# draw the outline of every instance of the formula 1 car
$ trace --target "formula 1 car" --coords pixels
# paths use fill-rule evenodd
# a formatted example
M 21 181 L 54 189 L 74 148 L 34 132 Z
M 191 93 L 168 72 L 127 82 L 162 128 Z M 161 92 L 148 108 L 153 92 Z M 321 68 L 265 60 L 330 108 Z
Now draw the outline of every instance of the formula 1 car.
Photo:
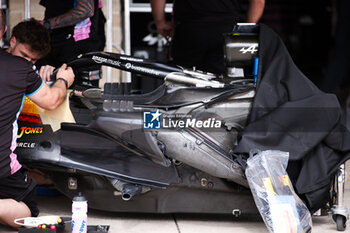
M 61 123 L 59 129 L 54 129 L 34 107 L 27 107 L 27 113 L 23 112 L 19 120 L 19 134 L 17 152 L 20 162 L 31 168 L 39 169 L 49 177 L 59 191 L 71 198 L 79 192 L 83 193 L 89 201 L 90 208 L 121 212 L 184 213 L 231 213 L 238 217 L 241 213 L 258 213 L 244 174 L 244 169 L 248 150 L 239 150 L 235 148 L 259 148 L 259 144 L 241 145 L 246 139 L 245 129 L 259 120 L 253 121 L 260 114 L 261 110 L 253 106 L 264 101 L 256 99 L 259 93 L 259 85 L 262 90 L 269 86 L 261 81 L 263 71 L 267 75 L 270 71 L 265 68 L 267 58 L 261 59 L 259 32 L 259 25 L 238 25 L 234 31 L 225 36 L 225 56 L 227 72 L 224 76 L 188 69 L 130 56 L 104 52 L 86 53 L 70 63 L 78 78 L 81 73 L 89 72 L 93 67 L 103 65 L 145 76 L 164 80 L 163 84 L 152 92 L 144 94 L 131 94 L 129 83 L 106 83 L 103 90 L 91 88 L 80 93 L 73 91 L 74 96 L 70 98 L 70 104 L 76 123 Z M 323 197 L 314 203 L 312 199 L 303 198 L 311 211 L 327 203 Z M 345 228 L 346 212 L 338 212 L 340 223 Z M 292 177 L 293 184 L 298 188 L 298 180 L 301 176 Z M 261 132 L 257 131 L 256 142 L 261 142 Z M 302 189 L 298 190 L 304 197 L 315 193 L 303 193 Z M 80 120 L 82 115 L 89 115 L 88 119 Z M 336 164 L 342 163 L 346 159 L 340 159 Z M 334 176 L 335 170 L 328 175 Z M 278 149 L 288 150 L 282 146 Z M 265 96 L 273 95 L 265 92 Z M 303 166 L 297 168 L 302 171 Z
M 70 100 L 77 123 L 62 123 L 60 129 L 54 132 L 52 125 L 42 122 L 44 117 L 34 111 L 30 114 L 27 110 L 35 107 L 25 107 L 19 120 L 18 146 L 16 151 L 21 162 L 31 168 L 39 169 L 49 176 L 60 191 L 70 197 L 82 192 L 89 201 L 89 207 L 113 211 L 170 213 L 169 212 L 228 213 L 239 214 L 242 210 L 252 212 L 256 211 L 244 174 L 232 150 L 232 146 L 236 143 L 237 133 L 244 128 L 254 95 L 255 89 L 252 58 L 257 55 L 257 27 L 241 33 L 241 37 L 246 37 L 248 46 L 237 48 L 234 36 L 228 37 L 227 53 L 244 48 L 255 48 L 250 52 L 241 54 L 240 67 L 230 67 L 231 77 L 221 77 L 200 71 L 195 71 L 129 56 L 104 52 L 88 53 L 70 63 L 79 79 L 80 71 L 85 72 L 97 65 L 104 65 L 159 79 L 164 79 L 164 84 L 152 92 L 138 95 L 130 94 L 129 85 L 125 83 L 106 83 L 103 91 L 96 89 L 86 89 L 81 97 L 73 96 Z M 92 118 L 85 122 L 79 120 L 87 110 Z M 244 76 L 244 70 L 249 68 L 249 75 Z M 233 62 L 233 58 L 227 58 L 228 64 Z

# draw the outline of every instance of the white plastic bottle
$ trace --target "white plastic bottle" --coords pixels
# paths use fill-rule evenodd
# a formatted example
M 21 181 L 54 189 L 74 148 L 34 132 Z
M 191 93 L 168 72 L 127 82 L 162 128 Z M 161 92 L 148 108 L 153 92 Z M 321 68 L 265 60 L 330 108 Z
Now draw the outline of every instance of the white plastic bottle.
M 72 233 L 87 233 L 87 202 L 86 198 L 81 194 L 83 193 L 79 193 L 78 196 L 73 197 L 72 210 Z

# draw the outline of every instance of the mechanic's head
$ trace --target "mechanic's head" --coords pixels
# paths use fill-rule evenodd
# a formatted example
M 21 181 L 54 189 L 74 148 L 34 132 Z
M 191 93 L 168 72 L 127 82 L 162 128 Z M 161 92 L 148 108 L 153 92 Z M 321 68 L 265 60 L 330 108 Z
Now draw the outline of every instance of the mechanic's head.
M 10 42 L 10 46 L 8 50 L 12 55 L 19 56 L 25 58 L 25 59 L 34 63 L 39 59 L 43 58 L 49 53 L 50 49 L 50 37 L 48 32 L 46 28 L 38 21 L 33 18 L 23 21 L 18 24 L 12 29 L 12 33 Z
M 4 14 L 3 10 L 0 9 L 0 41 L 2 37 L 5 33 L 7 29 L 6 23 L 5 12 Z

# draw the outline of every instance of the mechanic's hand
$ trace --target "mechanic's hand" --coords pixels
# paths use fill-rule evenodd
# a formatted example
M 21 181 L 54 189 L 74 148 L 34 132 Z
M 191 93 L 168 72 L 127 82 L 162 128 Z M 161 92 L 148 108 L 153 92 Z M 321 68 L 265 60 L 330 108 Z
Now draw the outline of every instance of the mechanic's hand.
M 48 65 L 44 65 L 46 66 L 42 66 L 40 69 L 40 75 L 41 77 L 45 82 L 50 81 L 50 77 L 53 73 L 53 72 L 55 69 L 55 67 Z
M 164 20 L 165 21 L 161 20 L 163 21 L 155 22 L 156 24 L 157 29 L 158 33 L 168 40 L 171 35 L 172 29 L 173 31 L 173 26 L 168 22 Z
M 74 81 L 74 78 L 75 76 L 72 68 L 67 66 L 68 65 L 64 64 L 59 68 L 58 74 L 57 72 L 56 78 L 62 78 L 66 80 L 67 80 L 68 84 L 68 87 L 71 86 Z

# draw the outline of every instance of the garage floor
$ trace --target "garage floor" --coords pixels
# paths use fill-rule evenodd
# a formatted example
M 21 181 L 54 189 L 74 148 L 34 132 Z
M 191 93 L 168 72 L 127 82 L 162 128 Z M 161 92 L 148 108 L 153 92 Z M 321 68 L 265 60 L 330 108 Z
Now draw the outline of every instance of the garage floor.
M 115 213 L 92 210 L 89 210 L 88 217 L 88 225 L 110 225 L 110 233 L 199 233 L 257 233 L 269 233 L 259 215 L 249 216 L 242 216 L 238 218 L 231 216 L 223 215 L 198 215 L 168 214 L 164 215 L 148 214 L 135 214 Z M 38 197 L 39 207 L 41 211 L 41 215 L 48 215 L 71 216 L 71 200 L 63 196 L 56 197 Z M 335 225 L 332 220 L 331 216 L 325 216 L 319 217 L 313 216 L 313 233 L 333 233 L 338 232 Z M 345 194 L 345 205 L 350 209 L 350 177 L 348 174 L 347 178 Z M 0 225 L 0 233 L 15 233 L 16 231 Z M 345 232 L 350 232 L 350 223 L 348 222 L 348 227 Z M 347 164 L 347 171 L 350 171 L 350 161 Z

